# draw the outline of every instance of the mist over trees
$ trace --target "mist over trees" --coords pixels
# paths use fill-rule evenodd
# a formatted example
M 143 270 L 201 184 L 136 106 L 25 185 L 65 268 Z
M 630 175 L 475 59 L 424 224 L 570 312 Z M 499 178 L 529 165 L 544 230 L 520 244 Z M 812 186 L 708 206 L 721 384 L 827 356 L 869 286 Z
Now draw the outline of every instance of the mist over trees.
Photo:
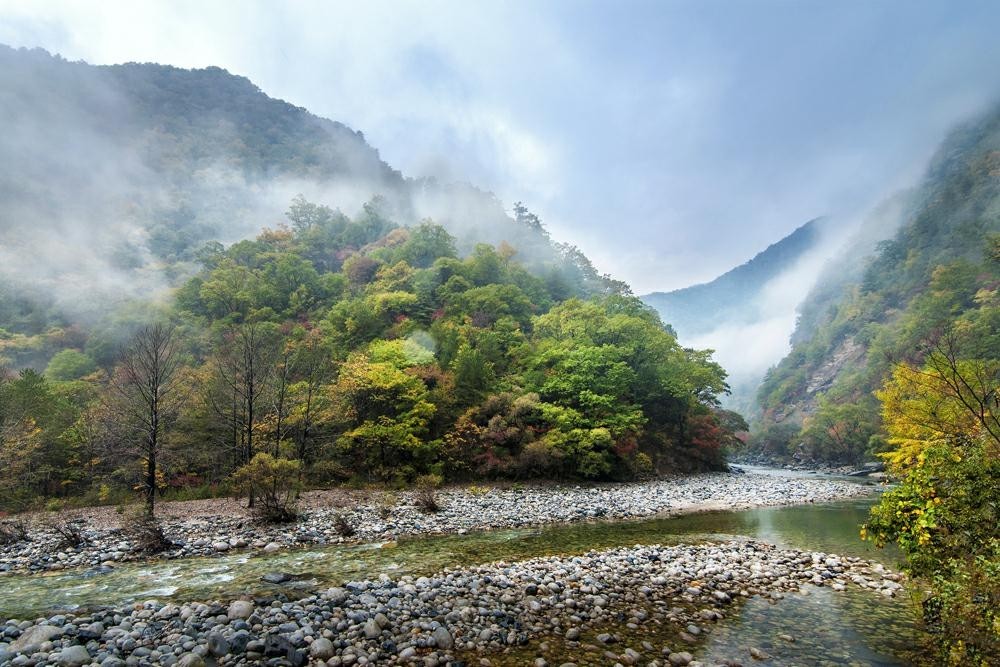
M 613 292 L 587 268 L 569 262 L 534 273 L 519 262 L 515 246 L 479 244 L 464 258 L 453 235 L 432 221 L 401 228 L 382 214 L 375 201 L 354 218 L 297 197 L 288 211 L 289 224 L 263 230 L 255 239 L 205 248 L 198 272 L 179 286 L 172 302 L 158 311 L 159 322 L 137 328 L 109 363 L 92 358 L 86 329 L 73 353 L 54 357 L 45 376 L 29 369 L 5 372 L 0 387 L 0 455 L 11 462 L 0 472 L 3 506 L 14 509 L 44 497 L 84 497 L 96 501 L 140 490 L 151 512 L 157 494 L 194 488 L 211 494 L 231 483 L 253 495 L 260 489 L 232 473 L 250 465 L 267 470 L 293 460 L 298 476 L 312 484 L 369 483 L 407 484 L 426 474 L 453 480 L 489 478 L 629 479 L 659 471 L 718 468 L 734 433 L 716 407 L 725 387 L 725 373 L 706 353 L 682 348 L 655 313 L 623 289 Z
M 292 213 L 291 225 L 312 228 L 311 249 L 303 255 L 319 272 L 339 267 L 342 259 L 326 253 L 332 242 L 355 250 L 386 233 L 385 221 L 411 226 L 431 218 L 450 232 L 457 254 L 468 254 L 479 243 L 512 245 L 521 263 L 534 272 L 583 273 L 594 287 L 617 292 L 625 286 L 601 275 L 577 249 L 554 242 L 530 213 L 507 214 L 497 198 L 467 184 L 408 179 L 386 164 L 358 131 L 267 96 L 248 80 L 217 68 L 186 70 L 151 63 L 98 66 L 68 61 L 40 50 L 13 49 L 0 45 L 0 102 L 6 129 L 0 140 L 0 348 L 0 364 L 43 370 L 57 352 L 88 347 L 82 351 L 106 371 L 120 346 L 170 300 L 171 293 L 223 247 L 255 235 L 262 227 L 282 224 L 288 203 L 300 192 L 313 201 L 336 203 L 339 209 L 317 206 Z M 52 372 L 75 372 L 64 369 L 70 360 L 64 353 Z M 360 220 L 358 225 L 346 226 L 347 216 Z M 339 237 L 341 227 L 355 237 Z

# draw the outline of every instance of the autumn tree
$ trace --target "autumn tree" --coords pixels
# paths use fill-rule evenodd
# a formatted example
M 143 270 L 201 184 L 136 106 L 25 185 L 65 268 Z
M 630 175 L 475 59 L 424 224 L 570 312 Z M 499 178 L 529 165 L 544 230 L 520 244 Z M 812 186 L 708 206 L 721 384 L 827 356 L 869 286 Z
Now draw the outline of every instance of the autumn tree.
M 226 330 L 217 344 L 214 356 L 215 370 L 214 385 L 211 389 L 209 398 L 215 414 L 226 426 L 228 445 L 231 449 L 237 466 L 247 465 L 257 451 L 260 425 L 268 409 L 275 369 L 275 362 L 279 351 L 276 327 L 267 323 L 252 322 L 234 326 Z
M 900 477 L 901 484 L 883 495 L 862 532 L 880 546 L 893 541 L 904 551 L 911 574 L 920 578 L 931 594 L 924 600 L 925 618 L 937 631 L 943 664 L 996 665 L 1000 657 L 1000 490 L 1000 403 L 1000 362 L 994 357 L 983 358 L 967 355 L 965 350 L 976 349 L 980 340 L 970 340 L 963 321 L 941 336 L 934 339 L 922 366 L 899 364 L 878 395 L 882 403 L 882 417 L 893 449 L 884 455 L 892 472 Z

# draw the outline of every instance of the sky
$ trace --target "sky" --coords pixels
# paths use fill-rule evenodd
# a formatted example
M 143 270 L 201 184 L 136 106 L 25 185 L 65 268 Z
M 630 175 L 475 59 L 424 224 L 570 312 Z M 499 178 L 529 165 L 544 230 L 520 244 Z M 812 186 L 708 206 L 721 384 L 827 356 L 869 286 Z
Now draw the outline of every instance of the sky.
M 1000 2 L 851 1 L 597 2 L 558 0 L 527 2 L 389 2 L 111 1 L 93 2 L 0 0 L 0 43 L 41 48 L 90 63 L 155 62 L 190 68 L 215 65 L 249 78 L 265 92 L 361 130 L 386 161 L 408 175 L 467 181 L 497 194 L 509 207 L 519 199 L 539 214 L 557 239 L 577 244 L 601 270 L 629 282 L 637 293 L 670 289 L 708 280 L 744 261 L 815 216 L 830 215 L 849 226 L 883 197 L 916 181 L 934 149 L 950 127 L 1000 99 Z

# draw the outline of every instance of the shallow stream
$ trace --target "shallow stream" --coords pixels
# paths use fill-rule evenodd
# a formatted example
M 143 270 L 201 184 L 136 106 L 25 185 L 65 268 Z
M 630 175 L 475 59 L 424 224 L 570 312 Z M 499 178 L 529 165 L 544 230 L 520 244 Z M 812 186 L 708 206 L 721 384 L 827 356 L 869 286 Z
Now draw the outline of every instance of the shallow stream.
M 443 568 L 501 560 L 510 561 L 643 543 L 671 544 L 750 537 L 787 547 L 865 557 L 896 568 L 896 553 L 879 551 L 860 541 L 857 530 L 874 498 L 842 502 L 737 511 L 713 512 L 637 521 L 592 523 L 458 535 L 411 538 L 395 543 L 312 548 L 268 554 L 246 553 L 150 563 L 123 563 L 108 571 L 66 571 L 43 575 L 9 575 L 0 577 L 0 618 L 28 618 L 49 612 L 93 605 L 115 605 L 150 599 L 184 601 L 233 597 L 248 593 L 291 594 L 359 579 L 431 574 Z M 853 588 L 841 593 L 815 587 L 806 595 L 791 595 L 775 603 L 755 598 L 729 614 L 692 652 L 699 658 L 722 660 L 737 657 L 761 665 L 900 665 L 913 663 L 912 649 L 920 639 L 914 604 L 905 596 L 892 599 Z M 260 578 L 267 573 L 294 574 L 296 581 L 279 585 L 265 584 Z M 773 659 L 762 661 L 749 660 L 748 646 L 764 649 Z M 791 635 L 795 641 L 781 640 L 777 635 Z

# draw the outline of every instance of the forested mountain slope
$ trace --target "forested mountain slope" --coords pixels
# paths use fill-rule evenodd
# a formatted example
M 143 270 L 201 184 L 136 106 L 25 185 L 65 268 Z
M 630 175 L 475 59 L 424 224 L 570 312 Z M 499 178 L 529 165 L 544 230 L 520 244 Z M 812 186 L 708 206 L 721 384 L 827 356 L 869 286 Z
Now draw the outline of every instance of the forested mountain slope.
M 478 243 L 509 244 L 526 267 L 551 279 L 564 296 L 622 292 L 628 287 L 601 276 L 577 248 L 552 241 L 536 216 L 520 205 L 509 216 L 496 198 L 467 184 L 408 179 L 382 161 L 361 133 L 264 94 L 248 80 L 217 68 L 186 70 L 155 64 L 96 66 L 65 60 L 41 50 L 16 50 L 0 45 L 0 114 L 5 122 L 0 142 L 0 364 L 41 369 L 58 349 L 87 347 L 91 331 L 122 331 L 121 320 L 142 320 L 150 303 L 160 300 L 199 268 L 199 257 L 220 242 L 227 244 L 255 235 L 262 227 L 279 224 L 296 194 L 336 207 L 348 216 L 366 215 L 408 226 L 430 217 L 452 233 L 460 254 L 469 254 Z
M 996 334 L 1000 316 L 997 293 L 1000 280 L 996 252 L 996 235 L 1000 230 L 1000 108 L 955 130 L 940 147 L 919 187 L 887 205 L 881 213 L 902 223 L 894 235 L 878 244 L 876 252 L 863 263 L 848 255 L 830 269 L 842 277 L 835 297 L 829 285 L 820 285 L 806 302 L 791 353 L 766 377 L 758 397 L 763 412 L 754 447 L 771 455 L 784 456 L 796 453 L 828 460 L 858 460 L 883 447 L 877 403 L 874 394 L 898 363 L 920 364 L 927 353 L 945 336 L 961 335 L 963 339 L 974 340 L 976 358 L 999 358 L 1000 348 Z
M 170 328 L 154 332 L 140 328 L 124 357 L 100 356 L 106 345 L 63 350 L 52 359 L 44 375 L 31 370 L 0 375 L 0 508 L 19 508 L 47 496 L 87 496 L 91 501 L 115 497 L 135 485 L 150 491 L 193 486 L 215 489 L 259 453 L 287 460 L 315 484 L 388 482 L 402 485 L 428 473 L 436 479 L 521 478 L 622 479 L 653 472 L 718 467 L 733 434 L 714 407 L 725 387 L 723 370 L 704 353 L 682 348 L 654 314 L 635 297 L 616 294 L 584 300 L 565 294 L 563 283 L 532 274 L 516 261 L 512 248 L 481 244 L 464 260 L 447 230 L 430 222 L 403 229 L 367 210 L 354 219 L 299 199 L 289 212 L 290 226 L 265 230 L 256 238 L 202 254 L 202 268 L 156 317 Z M 142 434 L 151 422 L 136 419 L 136 368 L 129 364 L 152 339 L 163 355 L 155 458 Z
M 795 263 L 816 247 L 821 238 L 824 219 L 814 219 L 799 227 L 786 237 L 771 245 L 748 261 L 709 282 L 667 292 L 654 292 L 641 297 L 643 301 L 657 310 L 664 321 L 670 323 L 681 338 L 693 337 L 710 331 L 724 323 L 730 324 L 751 323 L 761 318 L 761 293 L 768 283 L 793 267 Z
M 408 180 L 385 164 L 359 133 L 264 95 L 247 80 L 214 68 L 190 71 L 156 65 L 93 66 L 65 61 L 44 52 L 0 48 L 0 113 L 6 122 L 0 153 L 0 511 L 23 508 L 52 497 L 99 503 L 143 489 L 149 502 L 169 489 L 217 495 L 257 454 L 271 456 L 291 481 L 411 484 L 417 479 L 513 478 L 622 479 L 663 471 L 719 467 L 739 420 L 716 411 L 726 374 L 705 352 L 683 348 L 655 314 L 621 283 L 600 275 L 577 248 L 552 241 L 539 219 L 519 203 L 508 216 L 496 199 L 467 185 Z M 153 381 L 142 373 L 156 367 L 156 400 L 145 405 Z M 322 205 L 297 192 L 319 194 Z

